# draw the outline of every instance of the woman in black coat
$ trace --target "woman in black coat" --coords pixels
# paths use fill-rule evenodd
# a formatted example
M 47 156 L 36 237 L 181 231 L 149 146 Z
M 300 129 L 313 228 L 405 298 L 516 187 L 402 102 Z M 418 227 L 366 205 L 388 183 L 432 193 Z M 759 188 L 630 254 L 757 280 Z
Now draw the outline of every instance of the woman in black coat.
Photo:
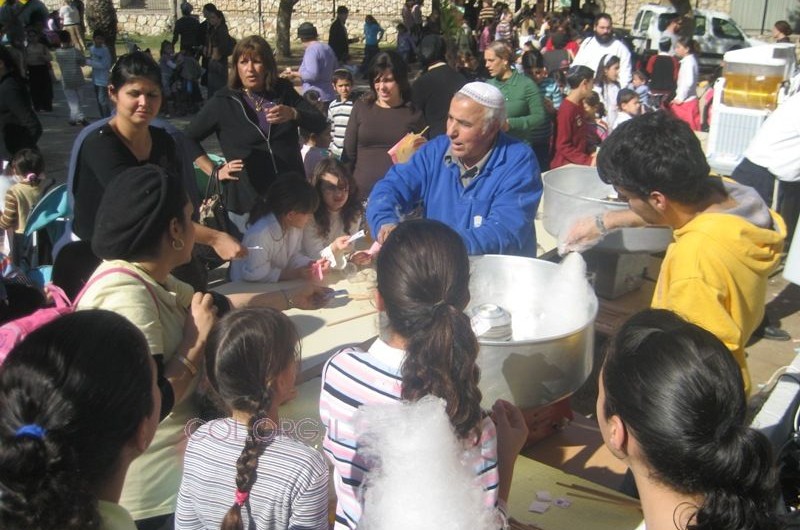
M 297 126 L 316 133 L 321 132 L 327 125 L 325 116 L 299 94 L 289 81 L 279 78 L 271 47 L 262 37 L 253 35 L 242 39 L 235 46 L 232 58 L 234 67 L 231 71 L 228 88 L 221 89 L 209 100 L 185 131 L 188 138 L 197 141 L 195 163 L 210 176 L 215 166 L 198 143 L 212 134 L 216 134 L 227 162 L 219 171 L 228 210 L 234 214 L 233 219 L 242 227 L 257 197 L 263 196 L 278 176 L 293 172 L 304 174 Z
M 0 158 L 9 162 L 15 152 L 24 148 L 36 149 L 38 140 L 42 133 L 42 126 L 33 109 L 30 96 L 25 84 L 20 75 L 18 65 L 7 48 L 0 46 Z

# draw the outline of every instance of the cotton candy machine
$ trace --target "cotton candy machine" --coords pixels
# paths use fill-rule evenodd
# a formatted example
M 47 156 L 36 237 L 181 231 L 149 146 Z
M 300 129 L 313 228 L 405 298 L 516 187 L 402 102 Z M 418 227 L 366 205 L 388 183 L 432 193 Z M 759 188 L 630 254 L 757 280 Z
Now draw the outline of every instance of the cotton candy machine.
M 514 256 L 487 255 L 471 257 L 470 305 L 467 309 L 480 343 L 478 362 L 481 372 L 482 405 L 488 408 L 500 397 L 525 409 L 549 404 L 572 394 L 586 381 L 592 369 L 594 338 L 594 322 L 598 307 L 597 299 L 586 279 L 585 266 L 580 256 L 568 264 L 560 265 L 541 260 Z M 508 320 L 497 308 L 510 314 L 511 338 L 506 341 Z
M 584 166 L 566 166 L 545 173 L 542 177 L 544 189 L 543 196 L 543 225 L 548 232 L 561 240 L 568 232 L 575 220 L 610 210 L 627 210 L 628 204 L 616 198 L 615 188 L 601 180 L 595 168 Z M 669 228 L 654 227 L 650 228 L 630 228 L 612 231 L 593 248 L 600 250 L 621 253 L 657 252 L 665 250 L 673 238 Z
M 636 289 L 643 283 L 646 270 L 650 262 L 649 254 L 665 250 L 672 240 L 671 228 L 664 227 L 648 227 L 644 228 L 628 228 L 612 231 L 584 254 L 590 270 L 596 275 L 595 288 L 597 294 L 606 298 L 616 298 Z M 576 220 L 607 211 L 628 209 L 628 205 L 617 198 L 614 188 L 600 179 L 596 168 L 583 166 L 566 166 L 543 174 L 543 227 L 552 235 L 562 241 Z

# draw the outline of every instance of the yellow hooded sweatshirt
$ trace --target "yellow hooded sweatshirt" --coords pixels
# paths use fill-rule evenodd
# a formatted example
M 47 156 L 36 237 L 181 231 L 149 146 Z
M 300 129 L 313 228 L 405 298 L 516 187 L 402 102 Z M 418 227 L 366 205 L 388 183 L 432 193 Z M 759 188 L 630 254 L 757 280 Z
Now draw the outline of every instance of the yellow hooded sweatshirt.
M 675 241 L 668 247 L 657 282 L 651 307 L 671 310 L 714 334 L 731 350 L 742 371 L 746 394 L 749 395 L 751 384 L 744 347 L 764 316 L 766 291 L 769 275 L 779 263 L 786 231 L 785 223 L 780 216 L 768 210 L 761 200 L 756 209 L 761 209 L 762 225 L 772 225 L 767 228 L 752 224 L 747 211 L 745 218 L 739 213 L 701 213 L 673 233 Z M 726 190 L 739 201 L 753 199 L 750 191 L 725 179 Z

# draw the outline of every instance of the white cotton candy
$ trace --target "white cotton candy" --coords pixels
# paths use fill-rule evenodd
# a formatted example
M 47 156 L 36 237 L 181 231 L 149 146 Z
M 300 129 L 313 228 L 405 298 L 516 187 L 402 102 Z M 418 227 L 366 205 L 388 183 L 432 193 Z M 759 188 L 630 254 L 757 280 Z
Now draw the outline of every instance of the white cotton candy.
M 513 341 L 550 339 L 572 333 L 581 329 L 591 321 L 597 304 L 595 295 L 586 277 L 586 263 L 579 253 L 571 253 L 558 265 L 527 258 L 491 256 L 473 258 L 470 283 L 471 308 L 486 303 L 498 305 L 511 314 Z
M 445 411 L 445 401 L 429 395 L 415 403 L 365 405 L 359 409 L 356 419 L 358 432 L 366 433 L 359 438 L 360 449 L 369 461 L 375 462 L 367 476 L 364 498 L 364 511 L 359 523 L 359 530 L 429 530 L 493 529 L 497 527 L 493 511 L 484 507 L 482 490 L 472 470 L 463 465 L 464 445 L 457 439 Z

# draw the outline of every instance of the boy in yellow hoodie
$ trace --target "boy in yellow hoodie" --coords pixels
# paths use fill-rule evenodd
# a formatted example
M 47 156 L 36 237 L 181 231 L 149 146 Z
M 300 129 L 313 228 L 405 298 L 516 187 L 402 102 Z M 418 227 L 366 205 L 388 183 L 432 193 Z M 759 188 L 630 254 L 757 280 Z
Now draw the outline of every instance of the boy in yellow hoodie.
M 655 308 L 669 309 L 713 333 L 730 349 L 741 368 L 746 392 L 750 391 L 750 379 L 744 347 L 764 315 L 766 288 L 769 275 L 779 263 L 786 229 L 782 218 L 770 210 L 755 190 L 730 180 L 709 176 L 710 170 L 698 139 L 686 124 L 663 111 L 640 116 L 623 124 L 605 141 L 597 159 L 598 171 L 602 180 L 613 185 L 621 198 L 629 202 L 630 210 L 607 212 L 577 224 L 568 237 L 567 246 L 580 246 L 616 228 L 648 225 L 667 225 L 673 229 L 674 241 L 668 248 L 660 271 L 651 305 Z

